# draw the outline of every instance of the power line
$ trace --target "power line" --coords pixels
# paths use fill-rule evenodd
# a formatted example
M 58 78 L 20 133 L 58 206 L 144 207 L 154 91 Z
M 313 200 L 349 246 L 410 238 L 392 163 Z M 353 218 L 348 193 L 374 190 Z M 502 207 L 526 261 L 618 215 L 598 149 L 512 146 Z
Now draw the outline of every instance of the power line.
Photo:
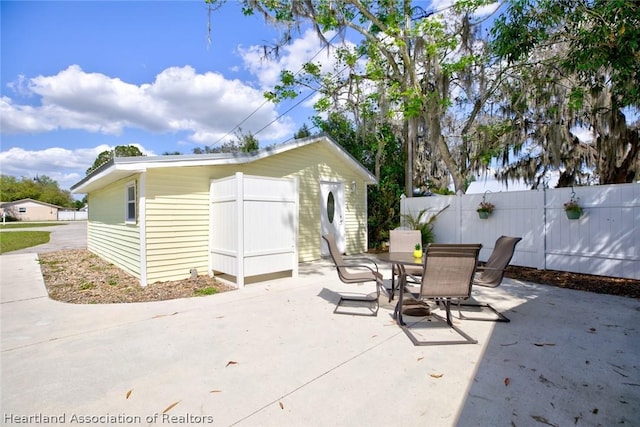
M 263 106 L 270 101 L 266 100 L 246 117 L 223 136 L 211 145 L 216 145 L 222 141 L 249 119 L 259 111 Z M 265 129 L 269 126 L 277 121 L 294 108 L 298 106 L 312 95 L 318 90 L 316 89 L 312 89 L 312 93 L 306 97 L 301 101 L 297 103 L 292 107 L 265 126 L 253 135 L 256 135 L 260 132 Z M 330 45 L 339 34 L 337 31 L 336 33 L 328 42 L 327 46 L 323 47 L 312 56 L 307 62 L 314 60 L 319 54 L 330 47 Z M 293 75 L 296 76 L 303 71 L 303 66 Z
M 287 114 L 292 110 L 308 99 L 317 92 L 317 89 L 312 89 L 310 93 L 299 101 L 294 105 L 284 112 L 277 117 L 262 128 L 254 133 L 254 135 L 256 135 L 271 125 L 276 122 Z
M 264 126 L 252 135 L 255 136 L 279 120 L 291 111 L 315 94 L 320 89 L 311 89 L 310 93 L 291 107 Z M 415 7 L 411 10 L 421 14 L 415 18 L 412 17 L 412 20 L 416 19 L 424 19 L 433 15 L 444 11 L 453 7 L 455 5 L 449 5 L 437 9 L 433 9 L 426 11 L 420 7 Z M 211 145 L 216 145 L 222 141 L 234 131 L 241 128 L 239 127 L 257 113 L 269 101 L 265 99 L 265 101 L 233 128 Z M 325 50 L 330 48 L 331 44 L 340 33 L 338 30 L 335 35 L 328 41 L 327 45 L 314 54 L 307 62 L 308 63 L 314 59 Z M 336 76 L 345 71 L 349 66 L 345 66 L 343 69 L 333 74 Z M 296 76 L 303 71 L 303 66 L 293 75 Z M 359 59 L 363 57 L 365 53 L 363 53 L 357 58 Z

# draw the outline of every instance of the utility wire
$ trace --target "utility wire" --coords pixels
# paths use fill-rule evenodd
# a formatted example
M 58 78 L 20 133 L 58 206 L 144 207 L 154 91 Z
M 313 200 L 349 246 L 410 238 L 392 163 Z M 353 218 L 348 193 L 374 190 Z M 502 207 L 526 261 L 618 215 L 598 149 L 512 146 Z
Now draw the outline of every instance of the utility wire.
M 244 123 L 259 111 L 265 105 L 270 101 L 266 100 L 246 117 L 223 136 L 211 145 L 215 145 L 221 142 Z M 256 135 L 281 118 L 286 114 L 306 100 L 318 90 L 316 89 L 312 89 L 312 93 L 299 102 L 265 126 L 258 131 L 253 134 Z M 322 48 L 313 55 L 307 62 L 314 60 L 317 56 L 325 50 L 331 46 L 329 46 L 339 34 L 337 31 L 336 34 L 329 40 L 328 45 Z M 303 68 L 302 67 L 293 75 L 296 76 L 302 72 Z
M 291 111 L 315 94 L 320 89 L 311 89 L 310 93 L 280 115 L 253 134 L 255 136 L 279 120 Z M 259 111 L 262 107 L 270 101 L 266 100 L 265 101 L 233 128 L 211 145 L 216 145 L 222 141 L 249 119 Z M 421 8 L 413 8 L 420 11 L 422 15 L 415 19 L 424 19 L 434 14 L 442 12 L 453 7 L 455 5 L 451 5 L 440 8 L 426 11 Z M 307 62 L 313 61 L 317 56 L 325 50 L 330 48 L 330 45 L 341 32 L 337 32 L 329 41 L 327 45 L 314 54 Z M 333 75 L 337 76 L 346 70 L 348 66 L 346 66 L 342 69 Z M 302 67 L 293 75 L 296 76 L 302 72 L 303 68 Z M 359 59 L 365 54 L 363 53 L 357 58 Z M 311 129 L 316 128 L 315 124 Z

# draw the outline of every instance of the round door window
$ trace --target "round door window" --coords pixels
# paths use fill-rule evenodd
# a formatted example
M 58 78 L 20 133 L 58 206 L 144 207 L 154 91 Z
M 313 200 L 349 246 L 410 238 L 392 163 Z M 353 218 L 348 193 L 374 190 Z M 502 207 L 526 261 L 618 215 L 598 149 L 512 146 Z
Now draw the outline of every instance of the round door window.
M 328 222 L 332 224 L 334 219 L 335 213 L 335 201 L 334 197 L 333 192 L 329 192 L 327 200 L 327 210 Z

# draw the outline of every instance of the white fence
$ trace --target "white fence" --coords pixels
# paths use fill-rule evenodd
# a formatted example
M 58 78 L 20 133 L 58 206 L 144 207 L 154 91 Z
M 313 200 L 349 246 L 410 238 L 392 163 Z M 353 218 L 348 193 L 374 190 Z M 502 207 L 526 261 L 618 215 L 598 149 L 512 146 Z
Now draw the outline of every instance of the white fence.
M 84 221 L 88 219 L 88 211 L 76 211 L 58 210 L 57 217 L 58 221 Z
M 291 271 L 293 277 L 297 277 L 298 269 L 297 235 L 298 231 L 298 185 L 296 179 L 283 179 L 253 176 L 236 173 L 235 176 L 212 181 L 210 192 L 211 203 L 210 258 L 210 270 L 235 276 L 237 286 L 242 289 L 246 277 L 286 271 Z
M 431 215 L 441 212 L 434 223 L 435 241 L 443 243 L 479 242 L 484 245 L 479 259 L 486 260 L 490 254 L 496 239 L 501 235 L 518 236 L 523 238 L 516 248 L 512 264 L 537 268 L 616 277 L 640 279 L 640 184 L 622 184 L 616 185 L 577 187 L 573 190 L 583 210 L 582 218 L 568 221 L 562 205 L 571 198 L 572 188 L 462 195 L 407 198 L 401 201 L 401 213 L 416 215 L 424 208 Z M 489 219 L 480 219 L 476 210 L 483 197 L 496 206 Z

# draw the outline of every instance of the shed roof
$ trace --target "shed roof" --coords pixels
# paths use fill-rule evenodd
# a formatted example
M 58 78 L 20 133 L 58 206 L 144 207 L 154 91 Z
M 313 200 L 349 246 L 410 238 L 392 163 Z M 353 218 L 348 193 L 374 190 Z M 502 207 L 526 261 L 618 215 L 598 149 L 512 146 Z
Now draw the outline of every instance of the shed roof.
M 9 202 L 0 202 L 0 208 L 6 208 L 12 206 L 21 205 L 25 203 L 32 203 L 39 204 L 44 206 L 49 207 L 60 209 L 67 209 L 67 208 L 57 205 L 29 198 L 24 198 L 26 199 L 22 199 Z
M 338 144 L 326 135 L 320 135 L 294 140 L 290 142 L 272 147 L 262 149 L 249 153 L 223 153 L 188 155 L 147 156 L 129 157 L 115 157 L 108 162 L 93 171 L 80 181 L 71 187 L 71 193 L 89 193 L 126 177 L 155 168 L 170 168 L 190 166 L 205 166 L 246 164 L 281 153 L 316 143 L 323 144 L 347 161 L 353 164 L 355 170 L 359 172 L 367 184 L 377 184 L 377 179 L 359 162 Z

